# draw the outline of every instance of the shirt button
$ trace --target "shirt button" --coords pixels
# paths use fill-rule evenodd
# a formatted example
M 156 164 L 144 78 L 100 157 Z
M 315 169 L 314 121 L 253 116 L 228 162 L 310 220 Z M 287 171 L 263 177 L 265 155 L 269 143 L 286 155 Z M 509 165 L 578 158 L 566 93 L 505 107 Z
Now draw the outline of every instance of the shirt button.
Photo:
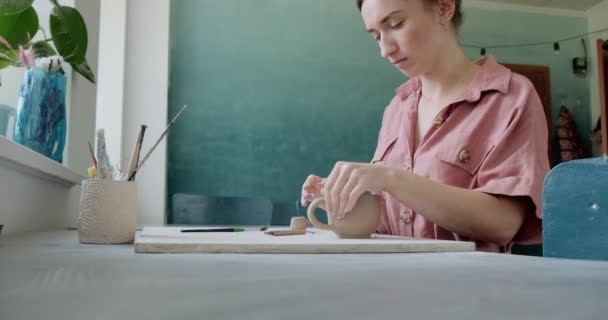
M 412 167 L 411 166 L 411 160 L 408 158 L 405 160 L 404 167 L 407 171 L 411 171 Z
M 458 155 L 458 160 L 463 163 L 468 163 L 470 159 L 470 155 L 471 156 L 469 151 L 465 149 L 464 149 L 460 151 Z
M 411 210 L 407 209 L 405 209 L 400 215 L 400 220 L 404 223 L 410 223 L 411 221 L 412 215 Z
M 445 118 L 442 116 L 440 115 L 436 117 L 433 123 L 437 127 L 441 126 L 445 121 Z

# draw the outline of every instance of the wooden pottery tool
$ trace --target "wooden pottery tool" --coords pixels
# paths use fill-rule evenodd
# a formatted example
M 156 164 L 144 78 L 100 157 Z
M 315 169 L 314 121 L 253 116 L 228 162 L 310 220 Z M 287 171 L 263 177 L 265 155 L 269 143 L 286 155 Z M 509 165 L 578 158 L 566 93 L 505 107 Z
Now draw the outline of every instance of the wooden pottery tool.
M 306 230 L 294 230 L 288 229 L 290 230 L 275 230 L 265 231 L 264 233 L 269 235 L 278 236 L 297 235 L 302 235 L 306 233 Z

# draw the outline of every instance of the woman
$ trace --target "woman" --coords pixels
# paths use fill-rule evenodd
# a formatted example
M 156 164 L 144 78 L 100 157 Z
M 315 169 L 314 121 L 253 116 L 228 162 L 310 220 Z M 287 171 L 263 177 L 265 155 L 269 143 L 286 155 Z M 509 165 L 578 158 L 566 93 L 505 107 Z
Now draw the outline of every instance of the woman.
M 381 194 L 382 217 L 378 232 L 396 235 L 427 238 L 475 241 L 479 251 L 510 252 L 512 243 L 537 243 L 541 242 L 542 192 L 543 179 L 549 170 L 547 154 L 548 132 L 541 102 L 530 81 L 498 64 L 491 55 L 473 63 L 464 54 L 458 40 L 458 29 L 462 21 L 461 0 L 356 0 L 368 32 L 378 43 L 382 55 L 410 79 L 396 90 L 396 95 L 385 110 L 376 150 L 371 163 L 338 162 L 326 179 L 312 175 L 303 184 L 301 201 L 304 206 L 317 197 L 325 196 L 327 210 L 341 219 L 348 213 L 364 192 Z

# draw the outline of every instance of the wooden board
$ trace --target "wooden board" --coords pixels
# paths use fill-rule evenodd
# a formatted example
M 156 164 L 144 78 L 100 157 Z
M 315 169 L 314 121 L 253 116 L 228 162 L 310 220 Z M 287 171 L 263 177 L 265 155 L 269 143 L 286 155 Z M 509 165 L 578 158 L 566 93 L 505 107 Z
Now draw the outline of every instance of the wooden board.
M 338 239 L 333 232 L 311 229 L 304 235 L 280 236 L 272 236 L 256 230 L 248 230 L 243 232 L 217 233 L 180 233 L 181 227 L 146 227 L 135 237 L 135 252 L 140 253 L 394 253 L 417 252 L 453 252 L 474 251 L 476 245 L 472 242 L 465 242 L 442 240 L 420 239 L 382 235 L 375 235 L 370 239 Z

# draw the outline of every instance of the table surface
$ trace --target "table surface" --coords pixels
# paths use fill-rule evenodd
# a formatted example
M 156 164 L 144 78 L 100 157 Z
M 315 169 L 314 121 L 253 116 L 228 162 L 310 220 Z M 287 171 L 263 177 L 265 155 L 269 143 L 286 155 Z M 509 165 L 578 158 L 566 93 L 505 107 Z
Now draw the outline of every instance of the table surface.
M 608 312 L 608 262 L 558 259 L 474 252 L 455 253 L 347 254 L 135 254 L 132 245 L 88 245 L 79 243 L 77 231 L 57 230 L 0 237 L 0 319 L 294 319 L 481 319 L 606 319 Z

